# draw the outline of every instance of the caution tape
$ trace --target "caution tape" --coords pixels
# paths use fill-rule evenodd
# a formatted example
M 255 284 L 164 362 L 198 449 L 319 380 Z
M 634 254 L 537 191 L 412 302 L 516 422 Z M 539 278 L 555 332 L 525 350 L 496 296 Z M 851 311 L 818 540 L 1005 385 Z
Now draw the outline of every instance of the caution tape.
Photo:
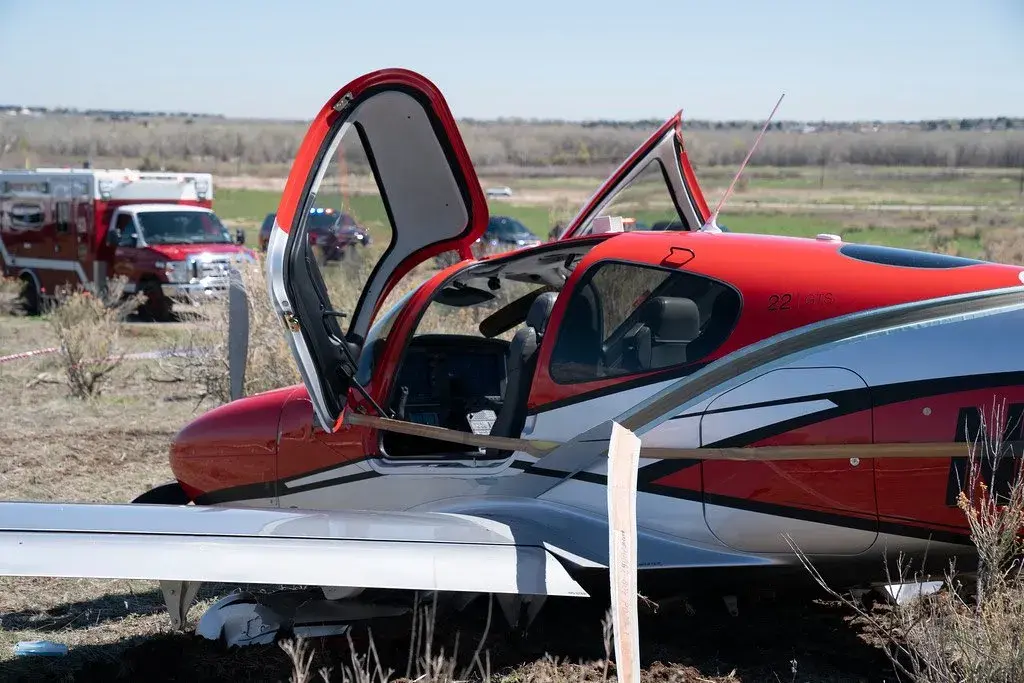
M 36 356 L 50 354 L 58 352 L 60 349 L 57 347 L 53 347 L 49 348 L 41 349 L 12 354 L 5 356 L 0 356 L 0 363 L 2 363 Z
M 184 351 L 161 350 L 131 353 L 122 355 L 117 357 L 126 360 L 145 360 L 175 357 L 186 357 L 198 355 L 202 353 L 212 351 L 209 349 L 194 349 L 196 350 Z M 0 363 L 23 359 L 38 356 L 56 353 L 60 351 L 59 347 L 46 348 L 23 352 L 0 357 Z

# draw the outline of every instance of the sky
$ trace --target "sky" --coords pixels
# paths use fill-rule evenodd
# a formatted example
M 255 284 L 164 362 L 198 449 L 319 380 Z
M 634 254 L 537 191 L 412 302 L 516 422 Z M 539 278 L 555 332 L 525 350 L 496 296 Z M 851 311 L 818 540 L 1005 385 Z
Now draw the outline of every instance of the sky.
M 789 0 L 511 0 L 219 0 L 0 0 L 0 104 L 187 111 L 246 117 L 308 119 L 342 86 L 363 73 L 390 66 L 417 70 L 440 87 L 457 118 L 665 119 L 681 108 L 685 119 L 765 119 L 781 93 L 786 93 L 777 120 L 884 120 L 1024 116 L 1024 0 L 823 0 L 800 2 Z

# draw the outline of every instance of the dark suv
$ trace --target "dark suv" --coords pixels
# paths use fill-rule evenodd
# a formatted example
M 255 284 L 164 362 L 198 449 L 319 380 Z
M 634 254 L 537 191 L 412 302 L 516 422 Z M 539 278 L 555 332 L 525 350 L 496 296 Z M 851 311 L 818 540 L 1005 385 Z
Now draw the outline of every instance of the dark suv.
M 542 243 L 541 239 L 521 222 L 513 217 L 505 216 L 491 216 L 484 234 L 474 242 L 471 248 L 476 258 L 482 258 L 488 256 L 536 246 Z M 435 257 L 435 265 L 439 268 L 447 267 L 457 260 L 455 252 L 445 252 Z
M 484 234 L 474 245 L 474 251 L 479 251 L 478 256 L 516 250 L 541 244 L 541 239 L 517 219 L 507 216 L 493 216 L 489 219 L 487 228 Z
M 341 213 L 329 208 L 314 208 L 310 210 L 309 229 L 310 243 L 320 248 L 323 254 L 323 260 L 330 261 L 343 259 L 345 250 L 356 245 L 368 246 L 371 242 L 370 236 L 366 230 L 359 226 L 349 214 Z M 270 236 L 276 214 L 271 213 L 266 216 L 260 230 L 259 245 L 263 253 L 267 251 Z

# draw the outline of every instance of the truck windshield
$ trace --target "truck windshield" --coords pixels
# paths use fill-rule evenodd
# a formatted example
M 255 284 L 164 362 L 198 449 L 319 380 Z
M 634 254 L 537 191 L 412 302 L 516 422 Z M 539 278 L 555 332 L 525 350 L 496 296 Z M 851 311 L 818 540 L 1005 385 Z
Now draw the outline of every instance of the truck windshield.
M 143 237 L 148 244 L 229 244 L 233 242 L 231 234 L 214 213 L 206 211 L 168 211 L 141 211 L 137 215 Z

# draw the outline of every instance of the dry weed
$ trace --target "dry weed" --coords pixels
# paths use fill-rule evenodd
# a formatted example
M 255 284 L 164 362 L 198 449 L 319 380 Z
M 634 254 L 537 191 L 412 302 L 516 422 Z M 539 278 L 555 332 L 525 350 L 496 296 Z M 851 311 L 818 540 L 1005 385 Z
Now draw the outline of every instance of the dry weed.
M 179 381 L 197 387 L 199 403 L 208 398 L 218 404 L 232 400 L 228 357 L 230 324 L 228 301 L 226 297 L 195 303 L 195 311 L 202 322 L 190 326 L 184 335 L 179 332 L 169 334 L 166 348 L 173 353 L 159 363 L 159 372 L 152 378 L 160 381 Z M 269 297 L 262 260 L 258 258 L 255 263 L 242 265 L 236 273 L 248 299 L 249 333 L 246 356 L 243 395 L 251 395 L 301 382 L 281 325 Z
M 984 257 L 989 260 L 1003 263 L 1018 264 L 1024 263 L 1024 229 L 1011 227 L 997 227 L 984 232 Z
M 922 593 L 904 602 L 893 602 L 869 611 L 857 601 L 833 591 L 794 545 L 800 559 L 823 588 L 857 612 L 859 621 L 883 643 L 889 659 L 900 673 L 919 683 L 1005 683 L 1024 680 L 1024 577 L 1020 557 L 1024 545 L 1020 535 L 1024 522 L 1024 477 L 1020 477 L 1022 462 L 1005 440 L 1018 426 L 1005 427 L 1006 406 L 993 405 L 992 420 L 982 417 L 978 436 L 968 445 L 966 477 L 957 503 L 965 515 L 978 559 L 976 572 L 961 582 L 952 563 L 944 578 L 942 588 L 932 595 Z M 904 557 L 898 558 L 895 576 L 890 572 L 889 583 L 905 585 L 934 580 L 917 572 L 912 574 Z
M 95 288 L 59 288 L 55 293 L 55 302 L 48 309 L 48 319 L 59 341 L 59 356 L 69 390 L 72 396 L 84 399 L 99 395 L 112 372 L 119 367 L 123 359 L 122 324 L 145 300 L 144 295 L 124 296 L 125 277 L 110 279 L 105 291 L 97 292 Z
M 23 312 L 23 308 L 21 302 L 22 283 L 20 279 L 8 277 L 0 277 L 0 315 L 17 315 Z
M 396 680 L 429 683 L 454 683 L 474 678 L 483 681 L 493 681 L 489 657 L 481 650 L 490 633 L 494 599 L 489 600 L 486 624 L 468 664 L 458 672 L 458 633 L 455 639 L 454 651 L 447 655 L 443 647 L 438 650 L 435 642 L 437 606 L 436 593 L 432 604 L 421 606 L 418 594 L 414 606 L 406 669 L 400 678 L 394 679 L 395 670 L 384 667 L 370 632 L 367 655 L 361 656 L 356 652 L 350 634 L 348 639 L 351 664 L 341 667 L 341 683 L 388 683 Z M 291 683 L 312 683 L 311 673 L 313 654 L 308 652 L 306 643 L 301 637 L 280 642 L 279 646 L 288 656 L 292 663 Z M 330 683 L 330 670 L 322 667 L 318 672 L 324 683 Z

